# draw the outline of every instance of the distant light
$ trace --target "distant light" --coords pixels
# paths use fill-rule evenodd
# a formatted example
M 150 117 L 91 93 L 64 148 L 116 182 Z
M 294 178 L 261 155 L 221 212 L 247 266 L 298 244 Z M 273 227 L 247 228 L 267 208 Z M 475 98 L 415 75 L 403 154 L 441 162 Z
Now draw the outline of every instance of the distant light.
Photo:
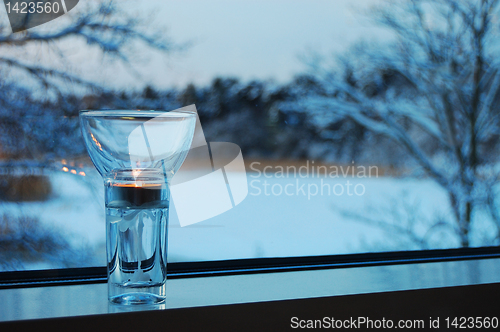
M 64 167 L 61 169 L 65 172 L 68 172 L 70 170 L 66 167 Z
M 72 169 L 70 172 L 73 174 L 77 174 L 76 170 Z
M 61 162 L 64 166 L 65 165 L 67 164 L 67 161 L 64 159 L 62 159 Z
M 83 176 L 87 175 L 82 171 L 81 170 L 78 174 L 82 176 Z

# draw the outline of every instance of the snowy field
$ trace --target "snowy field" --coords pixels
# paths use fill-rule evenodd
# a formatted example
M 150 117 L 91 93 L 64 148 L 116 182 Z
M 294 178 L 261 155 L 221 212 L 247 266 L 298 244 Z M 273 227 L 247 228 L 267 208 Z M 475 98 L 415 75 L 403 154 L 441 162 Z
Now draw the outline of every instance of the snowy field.
M 414 233 L 424 235 L 427 229 L 424 223 L 433 221 L 437 216 L 445 217 L 449 215 L 449 206 L 446 194 L 438 185 L 429 180 L 403 179 L 385 177 L 373 178 L 338 178 L 318 177 L 308 178 L 294 177 L 282 178 L 258 176 L 254 173 L 248 173 L 249 193 L 243 202 L 228 212 L 200 223 L 180 228 L 174 205 L 170 213 L 168 261 L 179 261 L 220 260 L 242 258 L 342 254 L 386 250 L 418 249 L 402 235 L 387 230 L 380 226 L 367 223 L 347 215 L 353 213 L 374 219 L 387 221 L 395 218 L 402 225 L 413 219 Z M 96 251 L 94 265 L 105 265 L 105 217 L 102 180 L 94 170 L 87 168 L 85 177 L 62 172 L 50 174 L 53 185 L 53 197 L 45 202 L 3 203 L 3 210 L 8 213 L 38 216 L 44 225 L 60 230 L 75 247 L 89 246 Z M 436 234 L 435 247 L 452 247 L 457 245 L 452 238 Z M 45 263 L 26 264 L 25 268 L 40 268 L 51 267 Z M 246 176 L 240 172 L 237 176 Z

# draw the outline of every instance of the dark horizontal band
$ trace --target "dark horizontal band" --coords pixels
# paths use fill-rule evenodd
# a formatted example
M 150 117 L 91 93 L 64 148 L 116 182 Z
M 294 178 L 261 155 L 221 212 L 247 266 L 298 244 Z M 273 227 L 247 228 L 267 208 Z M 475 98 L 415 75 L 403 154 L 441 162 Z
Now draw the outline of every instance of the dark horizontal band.
M 491 247 L 408 251 L 406 251 L 317 256 L 270 258 L 255 258 L 217 261 L 184 262 L 168 263 L 167 269 L 169 279 L 218 276 L 259 273 L 268 273 L 309 270 L 403 264 L 423 263 L 492 258 L 500 258 L 500 247 Z M 44 270 L 12 271 L 0 273 L 0 289 L 11 288 L 50 286 L 107 282 L 106 267 L 89 267 L 85 268 L 75 268 Z

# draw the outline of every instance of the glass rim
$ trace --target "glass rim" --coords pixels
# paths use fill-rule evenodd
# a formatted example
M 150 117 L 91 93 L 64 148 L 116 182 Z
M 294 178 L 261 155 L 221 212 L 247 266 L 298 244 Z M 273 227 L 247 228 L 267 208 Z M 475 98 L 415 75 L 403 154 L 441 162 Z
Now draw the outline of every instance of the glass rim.
M 95 110 L 90 109 L 86 110 L 80 110 L 79 113 L 80 116 L 88 116 L 117 117 L 117 118 L 125 116 L 143 117 L 147 117 L 172 114 L 172 117 L 188 117 L 195 116 L 197 112 L 186 110 L 163 110 L 141 109 L 111 109 Z

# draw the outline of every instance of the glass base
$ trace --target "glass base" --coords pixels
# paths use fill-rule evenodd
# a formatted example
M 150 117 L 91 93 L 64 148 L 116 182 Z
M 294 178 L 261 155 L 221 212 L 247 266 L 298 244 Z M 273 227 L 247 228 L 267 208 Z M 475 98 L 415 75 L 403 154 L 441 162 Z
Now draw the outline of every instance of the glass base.
M 141 292 L 134 292 L 132 293 L 126 293 L 109 297 L 109 302 L 113 304 L 122 305 L 152 305 L 161 304 L 165 302 L 165 296 L 160 295 L 151 293 Z
M 165 284 L 166 280 L 168 207 L 169 191 L 164 179 L 156 178 L 148 173 L 156 174 L 156 172 L 143 171 L 140 176 L 132 180 L 128 179 L 130 171 L 117 171 L 114 178 L 106 182 L 106 206 L 108 293 L 109 303 L 128 305 L 151 305 L 160 304 L 165 301 Z

